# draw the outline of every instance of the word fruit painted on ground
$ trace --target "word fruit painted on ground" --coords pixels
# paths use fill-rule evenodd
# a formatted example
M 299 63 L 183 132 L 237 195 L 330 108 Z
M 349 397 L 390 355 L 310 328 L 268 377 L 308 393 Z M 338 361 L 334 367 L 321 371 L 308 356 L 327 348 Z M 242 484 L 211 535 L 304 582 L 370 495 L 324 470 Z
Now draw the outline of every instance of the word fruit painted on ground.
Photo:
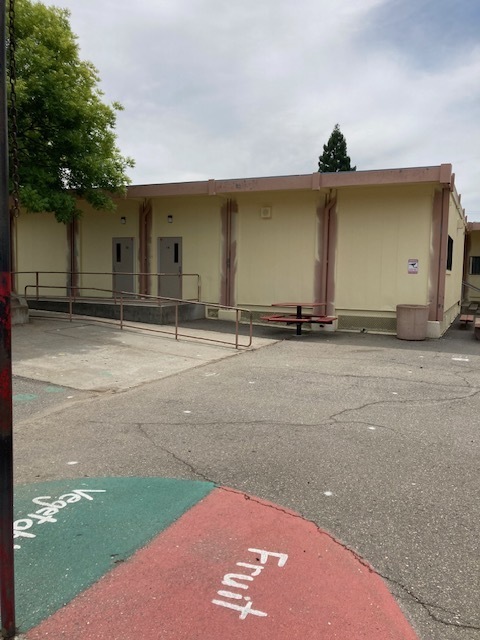
M 43 507 L 32 513 L 27 514 L 27 517 L 15 521 L 13 525 L 13 535 L 14 539 L 21 538 L 36 538 L 35 534 L 28 531 L 36 524 L 43 524 L 47 522 L 53 523 L 57 522 L 57 518 L 52 517 L 69 504 L 79 502 L 82 498 L 91 501 L 95 498 L 89 494 L 96 493 L 102 493 L 106 490 L 82 490 L 78 489 L 66 494 L 62 495 L 58 499 L 54 498 L 52 502 L 46 502 L 52 500 L 52 496 L 40 496 L 32 499 L 33 503 Z M 14 549 L 20 549 L 22 545 L 14 544 Z
M 227 574 L 223 577 L 222 584 L 227 587 L 245 591 L 250 587 L 244 582 L 252 582 L 264 569 L 269 557 L 273 557 L 278 559 L 277 566 L 283 568 L 288 558 L 287 554 L 272 552 L 253 548 L 249 548 L 248 551 L 261 557 L 257 558 L 261 565 L 242 562 L 237 562 L 236 566 L 250 570 L 250 573 L 231 573 Z M 253 609 L 253 604 L 250 597 L 233 591 L 219 590 L 216 594 L 228 600 L 221 600 L 215 599 L 211 601 L 214 604 L 240 612 L 239 620 L 244 620 L 249 614 L 260 617 L 266 617 L 268 614 L 262 611 Z M 238 601 L 245 601 L 245 603 Z

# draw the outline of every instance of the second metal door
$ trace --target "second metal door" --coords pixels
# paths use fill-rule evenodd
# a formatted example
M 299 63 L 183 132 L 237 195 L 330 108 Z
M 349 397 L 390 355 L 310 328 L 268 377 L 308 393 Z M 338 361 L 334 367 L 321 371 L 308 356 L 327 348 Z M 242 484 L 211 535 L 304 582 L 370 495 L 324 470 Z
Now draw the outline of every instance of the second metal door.
M 158 272 L 164 274 L 170 274 L 158 277 L 158 296 L 182 299 L 182 237 L 159 237 L 157 249 L 158 261 Z

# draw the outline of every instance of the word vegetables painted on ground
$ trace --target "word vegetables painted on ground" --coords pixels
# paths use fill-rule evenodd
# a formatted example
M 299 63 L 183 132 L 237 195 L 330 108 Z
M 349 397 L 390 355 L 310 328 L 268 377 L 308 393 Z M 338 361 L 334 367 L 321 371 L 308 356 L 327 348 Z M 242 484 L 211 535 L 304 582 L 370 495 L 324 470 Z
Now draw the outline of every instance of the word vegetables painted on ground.
M 102 493 L 107 490 L 82 490 L 78 489 L 66 494 L 62 495 L 57 499 L 54 498 L 52 502 L 46 502 L 52 500 L 52 496 L 40 496 L 32 499 L 33 503 L 42 507 L 33 513 L 27 514 L 27 517 L 15 521 L 13 525 L 13 535 L 14 539 L 21 538 L 36 538 L 35 534 L 29 531 L 34 524 L 39 525 L 47 522 L 54 523 L 58 521 L 53 516 L 70 504 L 78 502 L 83 499 L 91 501 L 95 498 L 89 494 L 96 493 Z M 22 545 L 14 544 L 14 549 L 20 549 Z
M 283 567 L 287 561 L 289 555 L 285 554 L 267 551 L 253 548 L 249 548 L 248 551 L 257 555 L 256 561 L 261 563 L 261 565 L 242 562 L 237 562 L 236 566 L 252 571 L 248 573 L 229 573 L 224 576 L 222 581 L 222 585 L 235 589 L 244 590 L 248 590 L 248 585 L 244 582 L 252 582 L 264 569 L 269 557 L 278 558 L 277 567 Z M 240 612 L 239 620 L 244 620 L 249 614 L 260 617 L 266 617 L 268 614 L 262 611 L 253 609 L 252 598 L 233 591 L 220 590 L 216 593 L 226 600 L 213 599 L 211 603 Z

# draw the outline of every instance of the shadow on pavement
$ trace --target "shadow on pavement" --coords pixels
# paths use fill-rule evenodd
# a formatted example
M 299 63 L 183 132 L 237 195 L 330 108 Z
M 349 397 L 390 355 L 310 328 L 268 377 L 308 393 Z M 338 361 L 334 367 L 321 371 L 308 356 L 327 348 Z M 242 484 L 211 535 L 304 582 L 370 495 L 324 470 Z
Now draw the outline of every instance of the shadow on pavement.
M 385 348 L 467 354 L 480 354 L 480 341 L 475 340 L 472 327 L 461 327 L 458 318 L 440 339 L 429 339 L 422 341 L 413 341 L 399 340 L 395 335 L 338 331 L 334 332 L 318 332 L 304 331 L 301 336 L 296 336 L 294 328 L 279 326 L 253 325 L 253 337 L 275 340 L 292 340 L 316 343 L 327 342 L 331 344 Z M 234 329 L 234 323 L 215 319 L 201 319 L 182 324 L 182 327 L 222 333 L 232 333 Z M 249 329 L 248 324 L 240 324 L 239 329 L 239 335 L 248 335 Z

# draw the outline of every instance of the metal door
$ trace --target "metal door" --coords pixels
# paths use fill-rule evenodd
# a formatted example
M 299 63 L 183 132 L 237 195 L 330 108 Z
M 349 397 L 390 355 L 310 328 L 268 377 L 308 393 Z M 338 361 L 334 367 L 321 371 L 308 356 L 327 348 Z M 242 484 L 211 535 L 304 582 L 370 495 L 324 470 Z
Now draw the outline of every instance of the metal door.
M 113 289 L 116 291 L 134 292 L 135 289 L 134 284 L 134 237 L 125 237 L 123 238 L 113 238 L 112 243 L 112 253 Z
M 164 297 L 176 298 L 181 299 L 182 295 L 182 237 L 159 237 L 157 246 L 158 266 L 158 272 L 164 274 L 170 274 L 158 277 L 158 295 Z

